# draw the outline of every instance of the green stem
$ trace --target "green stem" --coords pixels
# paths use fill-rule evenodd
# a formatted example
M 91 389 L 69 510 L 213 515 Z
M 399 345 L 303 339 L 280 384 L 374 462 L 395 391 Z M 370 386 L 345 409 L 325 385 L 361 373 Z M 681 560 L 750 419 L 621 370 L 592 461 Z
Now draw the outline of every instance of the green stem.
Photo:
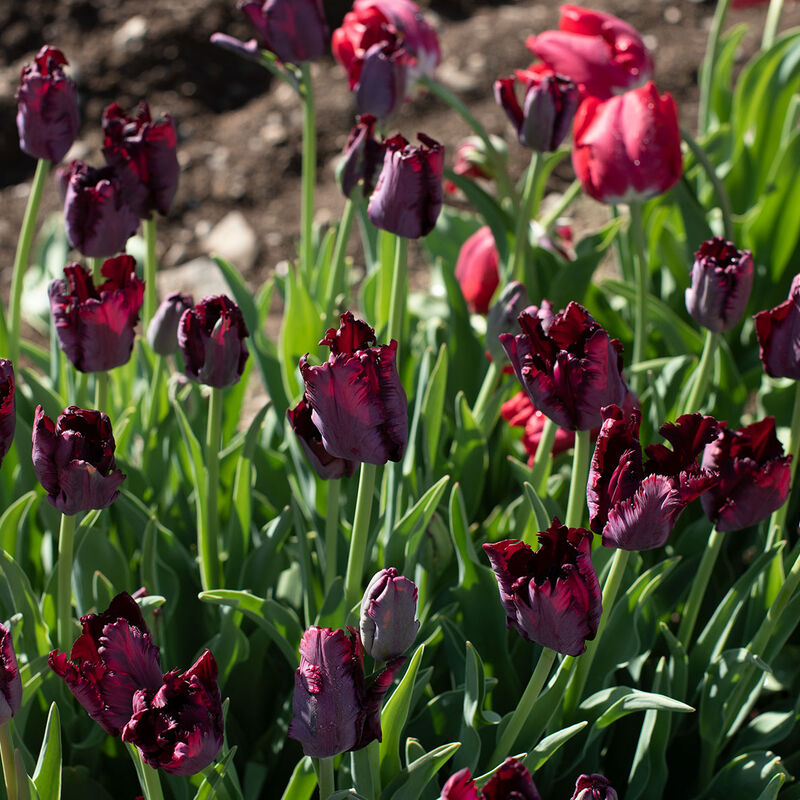
M 103 280 L 102 271 L 102 266 L 105 259 L 101 257 L 91 257 L 89 260 L 90 262 L 93 279 L 96 288 L 98 287 Z
M 761 49 L 766 50 L 770 48 L 774 42 L 777 34 L 780 18 L 783 6 L 783 0 L 770 0 L 764 27 L 762 38 Z
M 543 230 L 548 231 L 552 228 L 569 207 L 580 194 L 582 189 L 580 181 L 575 179 L 563 194 L 558 202 L 549 213 L 541 218 L 540 223 Z
M 10 360 L 16 365 L 19 356 L 20 338 L 21 304 L 24 276 L 27 269 L 38 213 L 41 203 L 45 183 L 53 163 L 45 159 L 39 159 L 36 169 L 18 241 L 12 273 L 8 346 Z
M 10 723 L 0 725 L 0 759 L 2 762 L 5 786 L 8 800 L 17 800 L 17 782 L 16 769 L 13 744 L 11 736 Z
M 713 81 L 714 69 L 717 61 L 722 30 L 731 0 L 718 0 L 714 15 L 704 58 L 701 67 L 699 81 L 700 93 L 698 113 L 698 135 L 702 137 L 707 131 L 710 120 L 710 98 Z
M 479 427 L 487 432 L 485 428 L 486 419 L 485 419 L 489 403 L 502 378 L 502 369 L 495 360 L 489 363 L 489 365 L 473 408 L 473 416 Z
M 406 287 L 408 282 L 407 273 L 407 261 L 408 239 L 398 235 L 395 239 L 395 249 L 394 266 L 392 276 L 389 318 L 387 337 L 388 342 L 394 339 L 399 341 L 402 335 L 403 323 L 403 317 L 405 306 Z
M 318 759 L 318 772 L 319 800 L 327 800 L 335 791 L 334 770 L 333 757 L 323 758 Z
M 649 271 L 645 251 L 644 231 L 641 204 L 637 202 L 630 203 L 631 233 L 634 245 L 634 262 L 636 293 L 636 298 L 634 312 L 634 330 L 633 363 L 637 364 L 645 360 L 645 356 L 647 340 L 647 317 L 646 308 L 647 304 Z M 637 393 L 641 393 L 645 374 L 637 371 L 632 378 L 632 387 Z
M 344 598 L 345 618 L 358 601 L 362 590 L 361 584 L 367 545 L 373 500 L 376 471 L 376 465 L 362 462 L 361 466 L 354 522 L 352 530 L 345 581 Z
M 704 345 L 700 360 L 692 376 L 692 387 L 683 413 L 692 413 L 699 412 L 705 405 L 705 397 L 713 368 L 713 360 L 718 347 L 720 334 L 707 330 L 705 337 Z
M 108 406 L 108 396 L 109 374 L 107 371 L 95 373 L 95 398 L 94 403 L 96 409 L 104 412 L 110 417 Z
M 205 457 L 206 472 L 205 477 L 205 507 L 203 515 L 203 524 L 198 531 L 198 549 L 201 561 L 201 580 L 203 589 L 207 591 L 222 586 L 218 546 L 218 495 L 219 473 L 219 451 L 221 438 L 223 393 L 221 388 L 212 387 L 209 403 Z
M 355 212 L 355 203 L 349 198 L 345 204 L 341 221 L 338 228 L 332 259 L 332 263 L 324 296 L 326 301 L 326 309 L 329 319 L 333 317 L 334 311 L 334 303 L 337 296 L 345 292 L 344 270 L 347 244 L 350 238 Z
M 60 649 L 66 653 L 70 652 L 73 641 L 71 606 L 71 581 L 73 557 L 73 547 L 75 528 L 75 516 L 62 514 L 59 535 L 59 553 L 57 573 L 57 641 Z
M 531 483 L 537 493 L 541 496 L 545 489 L 544 483 L 546 479 L 549 467 L 552 461 L 552 450 L 559 425 L 546 416 L 535 455 L 531 473 Z
M 145 428 L 145 437 L 149 436 L 149 433 L 154 430 L 157 422 L 157 418 L 160 405 L 160 396 L 164 373 L 164 357 L 156 353 L 154 372 L 151 384 L 149 402 L 147 410 L 147 416 Z
M 492 765 L 497 764 L 511 754 L 517 738 L 530 714 L 537 699 L 546 681 L 556 657 L 555 651 L 545 647 L 541 653 L 539 659 L 520 700 L 503 732 L 498 742 L 490 761 Z
M 591 455 L 590 430 L 575 431 L 575 443 L 573 455 L 573 464 L 565 523 L 567 527 L 580 527 L 586 506 L 586 499 L 587 479 Z
M 325 590 L 329 590 L 338 573 L 337 568 L 339 515 L 339 504 L 341 479 L 330 479 L 328 483 L 325 528 Z
M 693 578 L 689 595 L 685 604 L 677 636 L 688 653 L 692 636 L 702 602 L 715 564 L 723 543 L 724 535 L 715 528 L 712 531 L 706 547 L 703 552 L 700 564 Z
M 163 800 L 164 796 L 160 781 L 158 770 L 151 767 L 144 761 L 138 748 L 131 744 L 127 744 L 127 748 L 135 767 L 141 788 L 143 792 L 145 800 Z
M 145 290 L 143 308 L 143 331 L 146 331 L 150 321 L 155 313 L 157 305 L 157 284 L 156 280 L 157 266 L 156 248 L 157 234 L 157 219 L 154 212 L 151 219 L 143 220 L 143 225 L 146 248 L 144 267 Z
M 526 175 L 525 183 L 518 213 L 515 234 L 514 246 L 506 273 L 507 280 L 517 280 L 525 282 L 525 266 L 529 249 L 529 239 L 530 223 L 536 211 L 535 207 L 536 189 L 543 161 L 539 152 L 533 150 Z M 538 302 L 539 298 L 539 288 L 536 284 L 527 286 L 531 298 Z M 535 272 L 531 275 L 534 280 L 538 277 Z
M 792 456 L 790 467 L 790 492 L 793 484 L 799 456 L 798 449 L 800 445 L 800 380 L 796 385 L 795 397 L 789 437 L 785 453 Z M 770 549 L 777 540 L 784 538 L 784 527 L 789 505 L 790 495 L 786 500 L 771 516 L 769 523 L 766 544 L 766 549 Z
M 311 274 L 314 264 L 312 243 L 314 204 L 314 193 L 316 177 L 316 135 L 314 95 L 309 62 L 301 63 L 303 95 L 303 133 L 301 179 L 302 183 L 301 214 L 301 241 L 300 246 L 301 268 L 307 280 Z

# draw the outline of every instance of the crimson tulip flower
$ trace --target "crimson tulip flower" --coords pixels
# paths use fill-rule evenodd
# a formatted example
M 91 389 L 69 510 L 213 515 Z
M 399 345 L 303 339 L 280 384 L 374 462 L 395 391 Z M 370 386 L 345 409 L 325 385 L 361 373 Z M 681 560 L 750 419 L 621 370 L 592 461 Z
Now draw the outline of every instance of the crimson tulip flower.
M 788 299 L 774 308 L 757 313 L 754 317 L 756 332 L 760 347 L 760 355 L 763 366 L 768 375 L 775 377 L 785 377 L 800 381 L 800 275 L 796 275 L 792 281 Z
M 0 623 L 0 725 L 5 725 L 15 716 L 20 707 L 22 696 L 22 683 L 18 664 L 10 630 Z
M 487 226 L 483 226 L 465 240 L 460 249 L 455 268 L 455 275 L 470 311 L 486 315 L 489 311 L 489 304 L 499 283 L 499 256 L 491 229 Z
M 0 465 L 9 450 L 13 441 L 16 424 L 16 406 L 15 377 L 12 362 L 7 359 L 0 359 Z
M 546 417 L 533 403 L 525 391 L 519 391 L 501 406 L 501 417 L 513 427 L 520 427 L 524 428 L 522 443 L 529 457 L 528 464 L 532 465 L 538 448 L 545 422 Z M 558 427 L 552 447 L 552 453 L 553 457 L 574 447 L 575 435 L 573 431 Z
M 528 769 L 516 758 L 507 758 L 500 766 L 481 790 L 478 789 L 468 768 L 461 769 L 449 778 L 442 789 L 440 800 L 512 800 L 542 800 Z

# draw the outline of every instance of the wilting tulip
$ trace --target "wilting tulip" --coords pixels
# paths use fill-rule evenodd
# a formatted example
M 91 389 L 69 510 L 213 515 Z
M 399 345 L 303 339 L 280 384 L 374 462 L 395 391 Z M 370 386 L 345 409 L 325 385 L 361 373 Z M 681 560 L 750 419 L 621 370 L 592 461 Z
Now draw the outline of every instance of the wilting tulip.
M 563 5 L 558 29 L 527 38 L 526 46 L 552 70 L 569 78 L 579 85 L 582 95 L 606 99 L 613 95 L 641 86 L 652 77 L 653 59 L 638 32 L 626 22 L 609 14 L 572 5 Z
M 601 535 L 604 546 L 629 550 L 648 550 L 663 546 L 686 505 L 717 484 L 717 472 L 699 467 L 698 460 L 707 444 L 716 438 L 719 428 L 713 417 L 696 414 L 683 415 L 675 422 L 662 425 L 659 432 L 672 444 L 672 450 L 660 444 L 647 447 L 648 460 L 643 463 L 639 434 L 640 412 L 626 413 L 614 405 L 603 409 L 604 421 L 598 437 L 589 473 L 587 493 L 591 530 Z
M 701 501 L 704 511 L 719 532 L 737 530 L 757 524 L 786 502 L 790 486 L 790 464 L 793 456 L 783 456 L 783 448 L 776 435 L 774 417 L 769 417 L 736 430 L 722 429 L 717 439 L 705 446 L 702 461 L 703 469 L 719 471 L 719 482 L 702 496 Z
M 15 377 L 12 362 L 7 359 L 0 359 L 0 465 L 9 450 L 13 441 L 16 422 L 16 406 Z
M 515 77 L 497 79 L 494 84 L 495 101 L 503 108 L 515 129 L 519 141 L 522 145 L 539 152 L 555 151 L 567 135 L 579 103 L 579 92 L 574 82 L 562 75 L 529 69 L 516 71 Z M 517 83 L 522 87 L 523 97 L 522 106 L 517 97 Z
M 169 774 L 188 776 L 198 773 L 212 763 L 223 743 L 224 724 L 220 692 L 217 681 L 217 664 L 210 651 L 206 650 L 194 664 L 184 672 L 176 669 L 166 673 L 156 686 L 144 685 L 134 693 L 132 703 L 132 715 L 122 731 L 121 739 L 137 746 L 144 761 L 155 769 L 161 768 Z
M 612 404 L 623 405 L 628 391 L 622 377 L 621 345 L 606 332 L 583 307 L 571 301 L 566 309 L 553 315 L 550 304 L 545 301 L 540 309 L 532 305 L 519 316 L 519 323 L 523 331 L 521 335 L 501 334 L 500 340 L 523 387 L 528 393 L 535 406 L 560 426 L 572 430 L 589 430 L 602 424 L 602 407 Z
M 221 388 L 235 384 L 242 375 L 249 353 L 245 340 L 249 333 L 240 309 L 234 302 L 224 295 L 205 297 L 196 306 L 185 311 L 180 320 L 178 331 L 178 342 L 184 358 L 187 376 L 197 382 L 217 388 Z
M 332 455 L 326 450 L 320 433 L 312 419 L 312 408 L 303 397 L 294 409 L 287 409 L 287 418 L 306 456 L 320 478 L 327 480 L 353 476 L 359 462 L 336 457 Z
M 102 124 L 104 136 L 103 153 L 108 164 L 116 170 L 126 202 L 140 219 L 149 219 L 153 210 L 163 215 L 167 214 L 176 193 L 179 174 L 179 165 L 177 157 L 177 135 L 174 123 L 169 114 L 154 122 L 151 117 L 148 105 L 142 101 L 136 117 L 128 117 L 115 102 L 103 111 Z
M 357 185 L 361 182 L 363 197 L 369 197 L 374 189 L 376 176 L 383 163 L 386 146 L 374 139 L 374 130 L 376 119 L 373 115 L 365 114 L 357 117 L 356 124 L 349 135 L 345 148 L 345 152 L 340 174 L 342 190 L 345 196 L 349 198 Z
M 413 644 L 420 626 L 419 620 L 415 620 L 417 607 L 418 591 L 416 585 L 409 579 L 399 574 L 395 568 L 386 568 L 375 574 L 368 585 L 362 600 L 360 614 L 360 632 L 364 650 L 378 662 L 389 661 L 400 656 Z
M 393 679 L 394 673 L 404 663 L 404 659 L 396 659 L 388 664 L 367 690 L 363 666 L 363 653 L 358 633 L 351 626 L 347 630 L 309 627 L 302 636 L 299 649 L 301 657 L 300 666 L 296 671 L 293 701 L 293 717 L 290 723 L 288 735 L 301 743 L 305 755 L 320 758 L 327 758 L 349 750 L 357 750 L 376 740 L 381 741 L 380 710 L 381 702 Z
M 583 774 L 576 780 L 576 788 L 571 800 L 618 800 L 618 795 L 608 780 L 603 775 L 597 774 Z
M 702 243 L 695 254 L 691 275 L 691 286 L 685 290 L 686 308 L 697 323 L 715 333 L 730 330 L 740 321 L 750 296 L 753 282 L 753 259 L 750 251 L 737 249 L 734 244 L 719 237 L 715 237 Z
M 162 681 L 159 652 L 153 641 L 138 605 L 131 596 L 123 592 L 115 597 L 106 611 L 81 617 L 82 633 L 74 643 L 69 657 L 55 650 L 50 653 L 48 662 L 52 670 L 65 681 L 70 690 L 92 718 L 110 735 L 118 735 L 129 721 L 133 712 L 132 704 L 135 693 L 141 689 L 157 689 Z
M 126 202 L 118 175 L 111 167 L 96 169 L 76 160 L 73 164 L 66 192 L 64 207 L 66 231 L 69 244 L 87 257 L 108 257 L 124 250 L 127 240 L 136 233 L 140 220 Z
M 20 707 L 22 695 L 22 683 L 12 638 L 10 630 L 0 623 L 0 725 L 4 725 L 15 716 Z
M 788 299 L 774 308 L 757 313 L 754 317 L 756 332 L 760 347 L 760 357 L 765 370 L 771 377 L 785 377 L 800 381 L 800 275 L 796 275 L 792 281 Z
M 319 431 L 325 449 L 333 456 L 352 461 L 380 464 L 401 459 L 405 451 L 408 437 L 407 399 L 397 371 L 396 362 L 397 341 L 393 340 L 389 345 L 373 346 L 376 340 L 374 330 L 368 325 L 348 312 L 340 316 L 340 329 L 329 329 L 319 344 L 328 346 L 331 352 L 328 361 L 319 366 L 309 366 L 306 355 L 300 359 L 300 370 L 305 383 L 305 401 L 311 406 L 313 423 Z
M 296 64 L 318 59 L 325 53 L 329 35 L 328 29 L 321 0 L 257 0 L 253 2 L 240 2 L 237 7 L 243 11 L 264 43 L 265 47 L 276 55 L 282 62 Z
M 507 421 L 512 427 L 520 427 L 524 428 L 522 443 L 529 457 L 528 464 L 532 465 L 538 448 L 545 422 L 545 414 L 538 410 L 524 391 L 519 391 L 501 406 L 501 417 Z M 575 438 L 575 432 L 558 427 L 556 433 L 552 448 L 552 455 L 555 456 L 570 449 L 574 446 Z
M 178 292 L 174 292 L 167 296 L 157 309 L 147 329 L 147 337 L 149 345 L 154 352 L 164 356 L 174 354 L 178 349 L 177 333 L 180 320 L 184 312 L 194 306 L 192 295 L 183 295 Z
M 506 612 L 508 628 L 514 627 L 526 640 L 533 641 L 560 653 L 576 656 L 586 651 L 586 641 L 595 638 L 602 610 L 601 592 L 591 557 L 592 532 L 578 528 L 568 528 L 556 518 L 549 529 L 538 534 L 540 545 L 537 551 L 521 541 L 509 540 L 483 544 L 499 586 L 501 601 Z
M 54 279 L 48 289 L 51 311 L 60 346 L 76 369 L 82 372 L 102 372 L 127 363 L 131 354 L 144 293 L 144 282 L 136 276 L 136 262 L 131 256 L 123 255 L 104 261 L 100 273 L 106 280 L 95 288 L 91 272 L 76 262 L 65 266 L 66 280 Z
M 613 204 L 643 201 L 665 192 L 675 184 L 682 174 L 681 138 L 675 102 L 669 92 L 660 97 L 654 84 L 650 82 L 642 87 L 604 101 L 591 97 L 581 102 L 573 126 L 573 166 L 585 192 L 600 202 Z
M 455 275 L 470 311 L 480 314 L 488 314 L 489 304 L 499 283 L 499 256 L 491 229 L 487 226 L 483 226 L 465 240 L 461 247 L 455 267 Z
M 406 238 L 415 239 L 426 235 L 433 230 L 442 207 L 442 178 L 444 149 L 438 142 L 421 133 L 417 134 L 422 146 L 413 146 L 399 134 L 387 140 L 383 165 L 376 187 L 369 200 L 368 211 L 369 219 L 376 227 Z
M 461 770 L 450 777 L 443 787 L 440 800 L 520 800 L 542 800 L 528 769 L 522 762 L 514 758 L 507 758 L 500 766 L 484 786 L 482 791 L 478 789 L 467 768 Z
M 514 333 L 519 330 L 518 317 L 530 304 L 525 286 L 518 281 L 512 281 L 501 290 L 498 297 L 488 311 L 486 331 L 486 345 L 488 353 L 492 360 L 500 362 L 507 361 L 506 353 L 499 338 L 502 333 Z M 548 302 L 543 300 L 543 305 L 551 306 Z
M 82 511 L 107 508 L 119 495 L 119 486 L 126 476 L 116 466 L 114 455 L 115 443 L 109 418 L 104 412 L 69 406 L 57 419 L 55 424 L 44 412 L 41 406 L 37 406 L 32 433 L 32 456 L 34 471 L 43 488 L 48 492 L 48 500 L 57 510 L 66 515 L 72 515 Z
M 76 87 L 73 81 L 65 76 L 61 66 L 69 64 L 62 52 L 56 48 L 45 45 L 40 49 L 32 65 L 26 65 L 22 71 L 20 85 L 16 94 L 18 105 L 16 120 L 22 151 L 36 158 L 46 159 L 55 163 L 61 160 L 75 141 L 80 123 Z

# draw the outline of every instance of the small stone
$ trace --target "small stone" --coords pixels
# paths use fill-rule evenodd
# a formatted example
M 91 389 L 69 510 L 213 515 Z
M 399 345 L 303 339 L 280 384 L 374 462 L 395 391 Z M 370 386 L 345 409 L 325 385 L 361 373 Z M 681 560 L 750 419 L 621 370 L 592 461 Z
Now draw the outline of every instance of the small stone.
M 192 260 L 172 269 L 158 271 L 157 280 L 159 297 L 163 298 L 174 292 L 179 292 L 183 294 L 191 294 L 196 302 L 206 296 L 222 294 L 230 294 L 230 290 L 217 265 L 211 258 L 203 256 Z
M 204 240 L 204 246 L 209 252 L 220 256 L 231 263 L 240 270 L 246 271 L 252 268 L 255 264 L 258 252 L 258 242 L 256 234 L 241 212 L 235 210 L 230 212 L 220 221 L 214 227 Z

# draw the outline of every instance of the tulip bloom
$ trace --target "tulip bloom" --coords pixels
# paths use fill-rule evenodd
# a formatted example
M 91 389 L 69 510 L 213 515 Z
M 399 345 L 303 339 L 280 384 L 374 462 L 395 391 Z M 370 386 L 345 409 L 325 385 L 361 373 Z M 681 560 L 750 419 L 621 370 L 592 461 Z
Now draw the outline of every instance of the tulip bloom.
M 333 456 L 326 450 L 320 433 L 312 419 L 312 410 L 304 396 L 294 409 L 287 409 L 287 417 L 305 455 L 320 478 L 327 480 L 352 476 L 357 468 L 358 462 Z
M 114 455 L 115 443 L 109 418 L 104 412 L 70 406 L 57 419 L 55 424 L 44 412 L 41 406 L 37 405 L 32 434 L 32 456 L 34 471 L 43 488 L 48 492 L 48 500 L 57 510 L 66 515 L 72 515 L 82 511 L 107 508 L 119 495 L 119 486 L 126 476 L 116 466 Z
M 132 715 L 122 731 L 121 739 L 125 742 L 136 745 L 144 761 L 155 769 L 161 768 L 167 773 L 184 776 L 195 775 L 213 762 L 223 743 L 224 724 L 220 691 L 217 682 L 217 664 L 210 651 L 206 650 L 194 664 L 184 672 L 176 669 L 166 673 L 156 686 L 143 686 L 134 693 L 132 703 Z
M 40 49 L 32 65 L 26 65 L 22 71 L 20 85 L 16 94 L 18 108 L 16 120 L 20 141 L 20 148 L 27 154 L 39 159 L 45 159 L 57 163 L 64 157 L 77 137 L 80 120 L 77 97 L 77 90 L 74 82 L 65 76 L 62 67 L 68 63 L 62 52 L 56 48 L 45 45 Z
M 257 0 L 253 2 L 239 2 L 238 7 L 247 17 L 264 43 L 265 47 L 276 55 L 281 62 L 296 64 L 319 59 L 326 51 L 329 33 L 321 0 Z
M 148 342 L 153 352 L 163 356 L 170 355 L 178 351 L 177 333 L 180 320 L 184 312 L 194 306 L 192 295 L 183 295 L 178 292 L 174 292 L 167 296 L 157 309 L 147 329 L 147 336 Z
M 484 225 L 464 241 L 459 253 L 455 268 L 455 275 L 470 311 L 484 315 L 488 313 L 490 302 L 499 283 L 499 256 L 491 229 Z
M 608 780 L 603 775 L 597 774 L 581 774 L 576 782 L 576 788 L 571 800 L 618 800 L 618 795 Z
M 698 324 L 715 333 L 726 331 L 734 327 L 741 319 L 750 296 L 753 282 L 753 260 L 751 252 L 738 250 L 732 242 L 727 242 L 718 236 L 702 243 L 695 255 L 691 275 L 691 285 L 685 292 L 686 308 Z
M 383 163 L 386 146 L 374 139 L 375 116 L 368 114 L 363 114 L 358 117 L 346 143 L 344 157 L 340 173 L 341 184 L 344 195 L 350 198 L 355 187 L 361 182 L 364 197 L 369 197 L 373 191 L 377 172 Z
M 578 528 L 567 528 L 555 518 L 550 528 L 538 534 L 540 548 L 536 551 L 522 541 L 508 540 L 483 545 L 497 579 L 502 603 L 507 615 L 507 626 L 515 628 L 524 638 L 564 654 L 578 656 L 586 650 L 586 641 L 595 638 L 602 610 L 601 592 L 591 557 L 592 532 Z
M 440 800 L 510 800 L 542 800 L 529 771 L 522 762 L 514 758 L 507 758 L 480 791 L 477 787 L 468 768 L 464 768 L 450 777 L 442 789 Z
M 400 134 L 386 140 L 383 166 L 376 187 L 369 200 L 368 211 L 369 219 L 376 227 L 406 238 L 415 239 L 426 235 L 432 231 L 442 207 L 442 180 L 444 149 L 440 143 L 421 133 L 417 134 L 422 146 L 413 146 Z
M 400 656 L 413 644 L 420 626 L 419 620 L 415 620 L 418 596 L 418 589 L 412 581 L 398 573 L 395 568 L 387 568 L 377 572 L 368 585 L 362 600 L 360 612 L 360 632 L 364 650 L 378 662 L 389 661 Z
M 153 641 L 137 603 L 131 596 L 123 592 L 115 597 L 106 611 L 81 617 L 82 633 L 74 643 L 69 657 L 55 650 L 50 653 L 48 662 L 52 670 L 65 681 L 69 689 L 89 714 L 107 733 L 117 736 L 130 720 L 134 695 L 143 688 L 157 689 L 162 681 L 159 652 Z
M 174 123 L 169 114 L 154 122 L 151 117 L 148 105 L 142 101 L 136 117 L 127 117 L 117 103 L 113 103 L 104 110 L 102 120 L 104 139 L 103 152 L 107 163 L 116 170 L 127 203 L 140 219 L 150 219 L 152 210 L 163 215 L 167 215 L 177 190 L 179 167 L 176 150 L 177 144 L 177 135 Z
M 587 488 L 587 503 L 589 508 L 591 529 L 602 536 L 603 546 L 631 550 L 650 550 L 664 545 L 678 518 L 687 505 L 715 485 L 718 479 L 716 471 L 699 467 L 698 460 L 705 446 L 716 438 L 719 428 L 713 417 L 696 414 L 682 415 L 676 422 L 662 425 L 659 432 L 672 444 L 672 451 L 660 444 L 647 447 L 648 460 L 643 463 L 639 434 L 640 414 L 638 410 L 628 414 L 614 405 L 603 409 L 604 418 L 591 463 Z
M 22 683 L 12 638 L 10 630 L 0 623 L 0 725 L 5 725 L 15 716 L 20 707 L 22 695 Z
M 530 304 L 525 286 L 518 281 L 512 281 L 501 290 L 497 299 L 488 310 L 486 332 L 486 346 L 489 358 L 494 361 L 507 361 L 506 354 L 499 338 L 502 333 L 511 333 L 519 330 L 518 317 Z M 551 307 L 545 299 L 542 304 Z
M 234 302 L 224 295 L 205 297 L 193 308 L 187 309 L 180 319 L 178 331 L 178 342 L 184 358 L 187 376 L 194 381 L 217 388 L 222 388 L 235 384 L 242 375 L 249 353 L 245 340 L 249 333 L 240 309 Z
M 501 417 L 507 421 L 511 427 L 524 427 L 522 443 L 529 457 L 527 465 L 532 466 L 540 441 L 545 422 L 545 414 L 538 410 L 524 391 L 519 391 L 501 406 Z M 552 450 L 553 457 L 574 447 L 575 437 L 574 432 L 559 427 L 556 432 Z
M 760 347 L 760 357 L 765 370 L 771 377 L 785 377 L 800 381 L 800 275 L 796 275 L 792 281 L 788 299 L 772 309 L 759 312 L 754 316 L 756 332 Z
M 737 530 L 754 525 L 766 518 L 786 501 L 790 486 L 790 464 L 793 456 L 783 456 L 783 448 L 776 435 L 774 417 L 769 417 L 737 430 L 722 429 L 717 439 L 706 445 L 702 460 L 702 468 L 719 471 L 719 483 L 703 495 L 701 503 L 706 514 L 719 532 Z
M 51 311 L 60 346 L 76 369 L 82 372 L 102 372 L 127 363 L 130 358 L 144 293 L 144 282 L 136 276 L 136 262 L 131 256 L 123 255 L 105 261 L 100 269 L 105 281 L 95 288 L 91 272 L 76 262 L 65 266 L 66 280 L 57 279 L 51 282 L 48 291 Z
M 566 5 L 561 7 L 560 29 L 527 38 L 526 46 L 552 70 L 569 78 L 579 85 L 582 97 L 592 96 L 602 100 L 642 85 L 651 78 L 653 71 L 653 59 L 638 32 L 626 22 L 609 14 L 572 5 Z
M 577 112 L 573 127 L 574 146 L 572 156 L 574 170 L 586 192 L 601 203 L 615 204 L 642 201 L 665 192 L 675 184 L 682 174 L 681 138 L 675 102 L 669 93 L 660 96 L 654 84 L 650 82 L 643 87 L 603 101 L 593 97 L 584 100 Z
M 0 359 L 0 464 L 9 450 L 13 441 L 16 422 L 16 411 L 15 378 L 12 362 L 7 359 Z
M 319 344 L 328 346 L 331 352 L 328 361 L 319 366 L 309 366 L 306 355 L 300 359 L 299 367 L 306 386 L 304 398 L 311 408 L 311 418 L 320 434 L 324 448 L 333 456 L 351 461 L 379 464 L 400 460 L 405 452 L 408 436 L 407 398 L 397 371 L 396 360 L 397 342 L 393 339 L 389 345 L 371 346 L 376 342 L 374 330 L 368 325 L 348 312 L 341 315 L 339 329 L 329 329 Z

